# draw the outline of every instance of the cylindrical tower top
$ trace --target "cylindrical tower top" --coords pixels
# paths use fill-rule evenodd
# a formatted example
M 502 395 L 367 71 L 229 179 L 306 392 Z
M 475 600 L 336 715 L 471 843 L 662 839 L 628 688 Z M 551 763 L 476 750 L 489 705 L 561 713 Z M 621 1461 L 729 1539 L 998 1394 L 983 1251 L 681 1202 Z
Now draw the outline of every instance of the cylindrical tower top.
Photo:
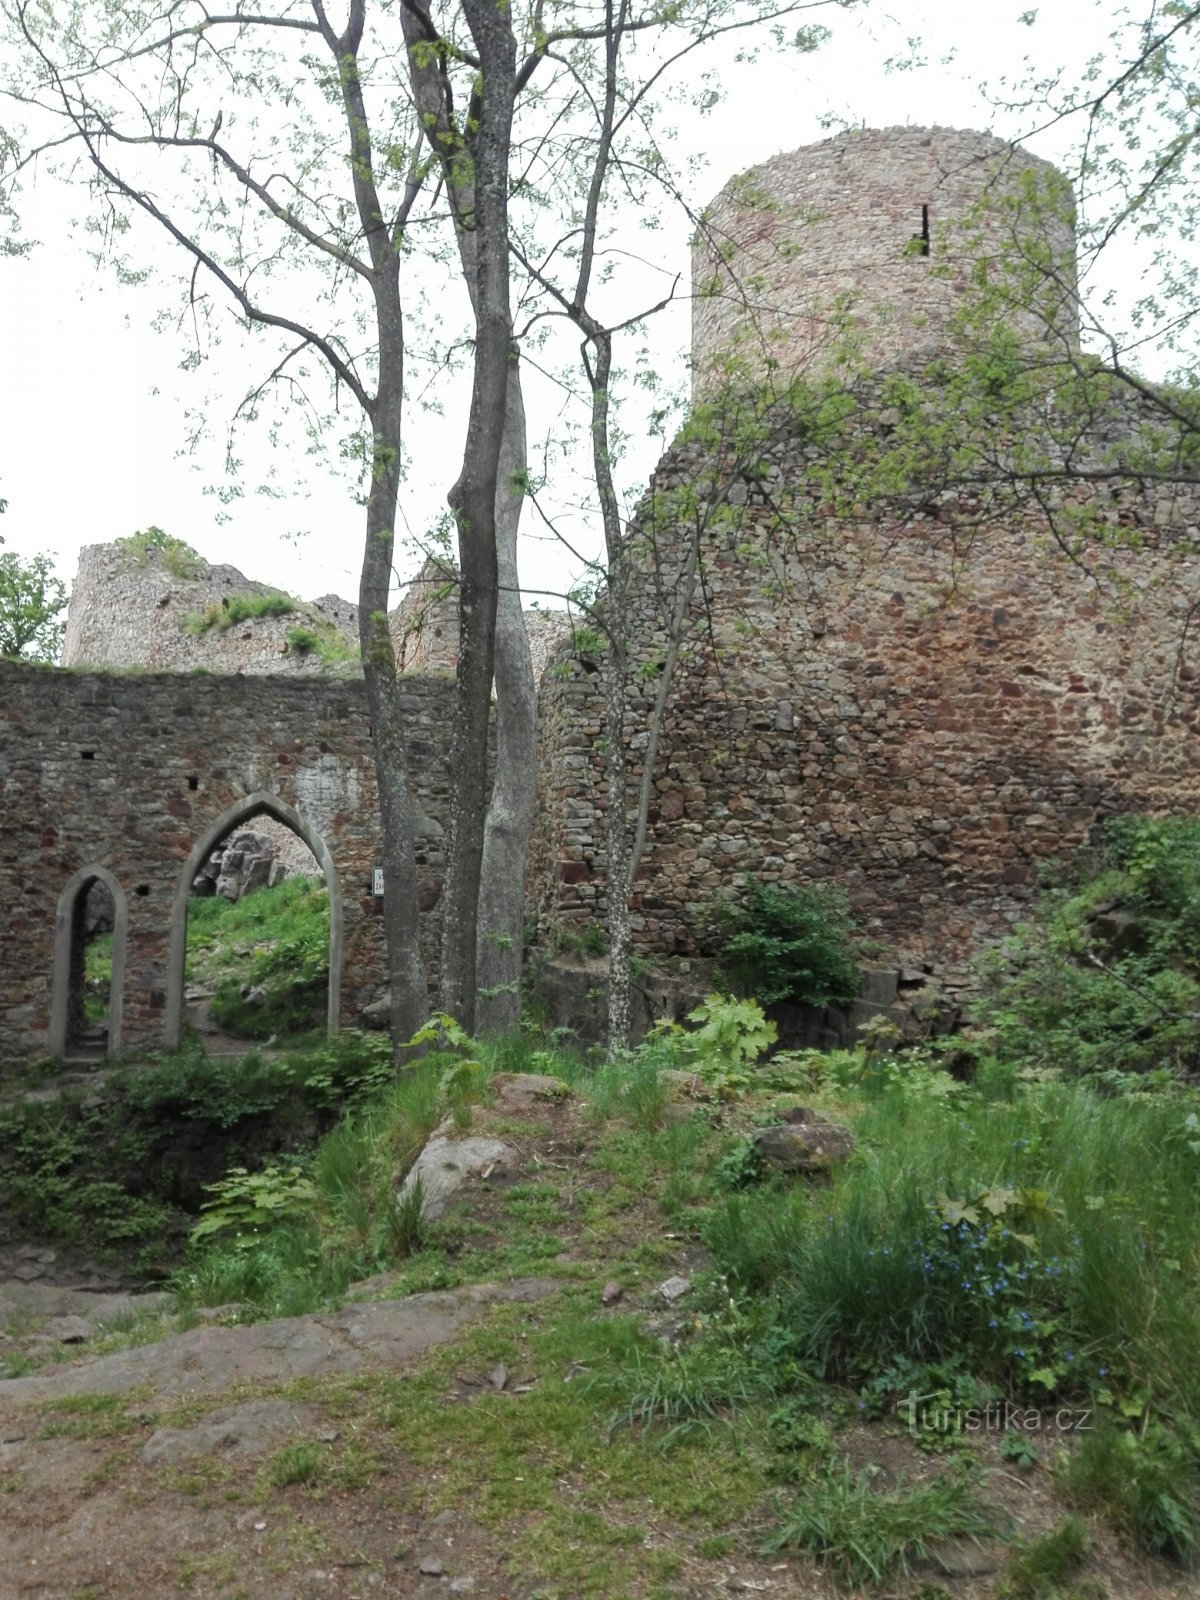
M 862 367 L 872 370 L 953 351 L 969 334 L 964 324 L 1008 323 L 1024 342 L 1075 347 L 1078 326 L 1072 196 L 1058 169 L 990 135 L 948 128 L 905 128 L 853 131 L 775 158 L 730 182 L 709 208 L 693 246 L 693 358 L 696 389 L 703 394 L 726 380 L 758 382 L 770 373 L 826 375 Z

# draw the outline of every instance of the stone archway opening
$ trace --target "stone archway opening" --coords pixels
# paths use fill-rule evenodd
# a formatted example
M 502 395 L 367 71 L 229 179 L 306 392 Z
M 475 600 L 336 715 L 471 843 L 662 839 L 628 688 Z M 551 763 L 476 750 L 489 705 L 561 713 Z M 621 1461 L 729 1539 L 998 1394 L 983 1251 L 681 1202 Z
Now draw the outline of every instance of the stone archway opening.
M 235 804 L 209 826 L 192 850 L 180 876 L 173 904 L 166 1026 L 168 1046 L 178 1046 L 187 1031 L 196 1034 L 213 1052 L 239 1053 L 253 1047 L 292 1046 L 339 1029 L 342 936 L 341 895 L 330 851 L 310 821 L 274 795 L 260 793 Z
M 126 934 L 127 902 L 119 883 L 105 868 L 94 864 L 75 873 L 60 893 L 56 920 L 54 967 L 52 983 L 50 1051 L 56 1058 L 80 1061 L 105 1060 L 120 1053 Z
M 189 894 L 184 982 L 185 1029 L 218 1053 L 274 1043 L 296 1045 L 326 1030 L 329 980 L 329 896 L 320 862 L 302 838 L 273 816 L 262 815 L 234 827 L 213 849 L 195 877 Z

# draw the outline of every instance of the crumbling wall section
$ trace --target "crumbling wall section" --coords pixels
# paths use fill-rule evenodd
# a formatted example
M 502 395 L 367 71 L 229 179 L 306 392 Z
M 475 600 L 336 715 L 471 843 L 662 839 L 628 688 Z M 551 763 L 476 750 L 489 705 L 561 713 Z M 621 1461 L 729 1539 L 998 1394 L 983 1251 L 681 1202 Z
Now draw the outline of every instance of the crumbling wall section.
M 1097 572 L 1067 557 L 1032 504 L 997 518 L 981 495 L 940 494 L 902 518 L 832 504 L 813 443 L 794 432 L 767 445 L 752 474 L 723 485 L 741 516 L 708 535 L 655 773 L 647 847 L 633 903 L 635 937 L 652 951 L 692 953 L 702 946 L 715 904 L 753 874 L 772 881 L 828 881 L 845 889 L 861 926 L 909 962 L 957 972 L 973 949 L 1003 934 L 1028 907 L 1042 863 L 1077 849 L 1102 819 L 1121 810 L 1193 815 L 1200 806 L 1200 647 L 1186 625 L 1200 599 L 1200 501 L 1191 485 L 1114 483 L 1076 492 L 1121 542 L 1099 555 Z M 541 781 L 530 894 L 543 917 L 579 922 L 604 915 L 604 733 L 598 659 L 566 652 L 543 680 Z M 631 536 L 642 545 L 628 718 L 632 805 L 666 637 L 659 595 L 686 548 L 687 527 L 653 526 L 672 487 L 704 481 L 703 448 L 692 442 L 665 456 Z M 888 431 L 882 378 L 864 389 L 863 447 L 881 448 Z M 1128 401 L 1108 417 L 1108 432 L 1137 429 L 1139 407 Z
M 198 632 L 195 619 L 214 614 L 227 615 L 230 602 L 239 597 L 259 597 L 280 592 L 248 578 L 233 566 L 211 564 L 150 548 L 138 553 L 125 541 L 83 547 L 71 596 L 62 658 L 64 667 L 186 672 L 200 668 L 217 674 L 245 673 L 313 677 L 332 672 L 357 672 L 357 608 L 333 595 L 314 602 L 297 602 L 290 614 L 246 618 L 226 626 L 219 622 Z M 288 638 L 298 627 L 327 629 L 354 659 L 332 667 L 314 650 L 297 648 Z
M 372 893 L 372 872 L 381 859 L 375 774 L 362 681 L 66 672 L 0 662 L 0 906 L 0 1059 L 28 1058 L 46 1051 L 49 1039 L 56 903 L 75 874 L 96 865 L 111 873 L 128 900 L 122 1043 L 128 1051 L 164 1045 L 171 910 L 190 851 L 213 823 L 254 794 L 269 794 L 304 818 L 329 848 L 341 892 L 345 919 L 340 1009 L 344 1023 L 354 1023 L 387 983 L 380 903 Z M 440 838 L 449 813 L 445 731 L 450 724 L 452 684 L 410 677 L 401 684 L 402 709 L 410 731 L 411 774 L 422 839 L 419 872 L 422 911 L 436 906 L 441 886 Z M 230 830 L 254 823 L 243 817 Z

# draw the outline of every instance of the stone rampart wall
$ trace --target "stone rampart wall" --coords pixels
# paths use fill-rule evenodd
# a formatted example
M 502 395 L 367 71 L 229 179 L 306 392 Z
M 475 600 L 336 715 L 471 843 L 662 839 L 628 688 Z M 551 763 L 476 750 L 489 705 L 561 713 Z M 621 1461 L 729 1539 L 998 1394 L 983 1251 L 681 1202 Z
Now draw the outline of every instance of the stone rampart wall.
M 999 516 L 977 497 L 941 495 L 900 520 L 827 503 L 816 448 L 795 434 L 768 445 L 753 475 L 723 484 L 736 516 L 702 541 L 702 576 L 669 706 L 634 913 L 636 939 L 656 951 L 694 953 L 719 897 L 736 891 L 747 874 L 783 881 L 829 880 L 846 890 L 861 926 L 909 961 L 955 971 L 978 945 L 1003 933 L 1028 907 L 1042 862 L 1076 849 L 1101 819 L 1119 810 L 1193 814 L 1200 808 L 1200 646 L 1184 627 L 1200 596 L 1200 503 L 1192 486 L 1102 483 L 1091 502 L 1098 526 L 1142 548 L 1091 548 L 1098 582 L 1057 547 L 1045 520 L 1026 504 Z M 543 680 L 541 781 L 531 893 L 543 916 L 581 921 L 605 910 L 603 724 L 597 664 L 569 657 Z M 687 529 L 660 524 L 662 497 L 678 484 L 721 485 L 702 447 L 689 443 L 664 458 L 631 537 L 645 549 L 633 606 L 636 617 L 627 740 L 636 784 L 666 635 L 655 593 L 670 596 Z

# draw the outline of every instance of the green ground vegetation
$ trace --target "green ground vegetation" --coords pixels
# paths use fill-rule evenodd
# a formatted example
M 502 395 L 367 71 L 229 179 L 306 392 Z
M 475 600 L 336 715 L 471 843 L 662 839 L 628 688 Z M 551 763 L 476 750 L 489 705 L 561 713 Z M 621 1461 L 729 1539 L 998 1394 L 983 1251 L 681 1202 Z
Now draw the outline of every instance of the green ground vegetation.
M 286 1039 L 299 1044 L 305 1035 L 317 1037 L 324 1031 L 327 998 L 329 925 L 328 893 L 323 881 L 294 876 L 230 902 L 218 895 L 189 901 L 186 982 L 211 990 L 210 1014 L 214 1023 L 229 1035 L 249 1040 Z M 244 991 L 258 991 L 254 1003 L 248 1003 Z
M 287 1445 L 266 1467 L 263 1492 L 320 1492 L 373 1481 L 399 1447 L 427 1512 L 465 1505 L 547 1596 L 678 1595 L 684 1582 L 718 1585 L 726 1557 L 811 1564 L 843 1590 L 917 1594 L 919 1565 L 945 1540 L 1004 1539 L 1010 1546 L 993 1594 L 1023 1600 L 1105 1595 L 1103 1551 L 1118 1541 L 1149 1563 L 1146 1592 L 1197 1566 L 1200 1498 L 1200 1091 L 1171 1008 L 1162 1006 L 1119 1070 L 1025 1046 L 1036 1026 L 990 1020 L 978 1037 L 890 1052 L 878 1048 L 769 1055 L 772 1030 L 754 1001 L 711 995 L 686 1028 L 658 1028 L 632 1054 L 608 1061 L 571 1055 L 546 1036 L 470 1042 L 449 1024 L 431 1030 L 432 1054 L 394 1079 L 385 1048 L 361 1038 L 293 1062 L 169 1063 L 125 1083 L 112 1139 L 140 1103 L 238 1125 L 313 1095 L 329 1112 L 319 1139 L 233 1161 L 193 1202 L 188 1245 L 172 1274 L 179 1327 L 205 1306 L 230 1306 L 247 1321 L 335 1305 L 364 1279 L 385 1296 L 534 1274 L 557 1286 L 537 1305 L 504 1307 L 404 1375 L 368 1375 L 322 1387 L 319 1399 L 350 1446 Z M 1112 831 L 1094 865 L 1103 876 L 1054 890 L 1014 950 L 1032 949 L 1072 897 L 1085 896 L 1092 919 L 1128 905 L 1143 927 L 1129 953 L 1109 951 L 1100 970 L 1075 946 L 1077 964 L 1126 987 L 1133 958 L 1188 976 L 1190 838 L 1139 822 Z M 524 1168 L 431 1223 L 399 1184 L 430 1130 L 445 1120 L 519 1139 Z M 854 1154 L 826 1177 L 788 1182 L 763 1165 L 753 1134 L 799 1103 L 853 1129 Z M 491 1075 L 513 1069 L 558 1077 L 572 1094 L 516 1119 L 491 1102 Z M 1026 1537 L 997 1514 L 1006 1493 L 1028 1480 L 1058 1519 Z M 10 1207 L 28 1128 L 18 1119 L 0 1130 L 0 1203 Z M 1024 981 L 1042 994 L 1037 961 L 1016 962 L 995 981 L 1006 1011 L 1020 1018 Z M 48 1151 L 39 1169 L 64 1215 L 84 1204 Z M 656 1286 L 684 1266 L 692 1292 L 668 1309 Z M 68 1122 L 40 1106 L 39 1139 L 66 1138 Z M 128 1214 L 112 1189 L 88 1203 Z M 1002 1432 L 981 1420 L 1017 1408 Z M 513 1379 L 499 1389 L 486 1378 L 499 1364 Z
M 241 622 L 260 618 L 289 616 L 299 608 L 299 602 L 283 592 L 269 592 L 261 594 L 236 593 L 220 601 L 211 602 L 201 611 L 186 614 L 182 622 L 183 630 L 195 636 L 212 630 L 223 631 Z
M 1034 918 L 985 963 L 986 991 L 975 1012 L 986 1030 L 983 1050 L 1024 1071 L 1043 1068 L 1088 1075 L 1119 1089 L 1131 1075 L 1150 1075 L 1161 1084 L 1200 1073 L 1200 821 L 1130 817 L 1112 819 L 1093 851 L 1051 871 Z

